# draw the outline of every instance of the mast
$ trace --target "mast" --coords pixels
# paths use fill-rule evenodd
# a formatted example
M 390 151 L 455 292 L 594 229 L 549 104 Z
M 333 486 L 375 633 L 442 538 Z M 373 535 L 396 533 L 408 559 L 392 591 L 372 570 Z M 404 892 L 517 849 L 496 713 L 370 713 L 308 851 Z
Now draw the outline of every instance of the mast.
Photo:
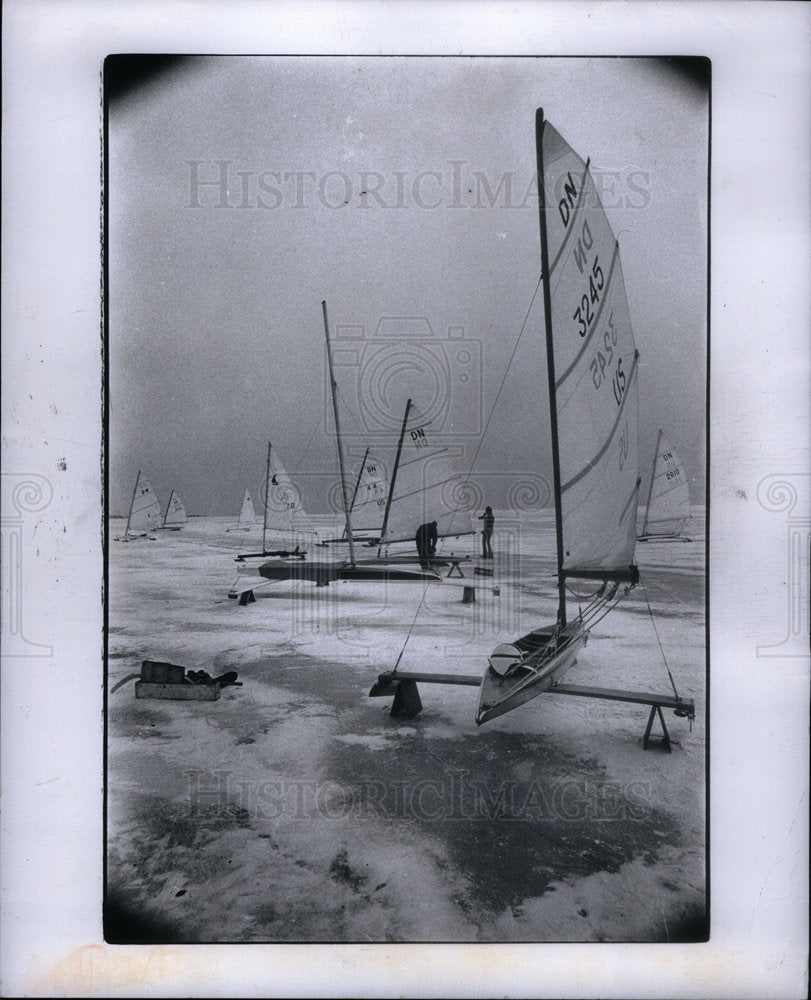
M 129 532 L 131 517 L 140 479 L 141 471 L 139 468 L 137 475 L 130 506 L 127 521 L 127 523 L 124 535 L 125 539 Z
M 649 509 L 655 477 L 657 462 L 662 434 L 662 430 L 659 429 L 655 448 L 648 494 L 645 510 L 645 516 L 643 524 L 642 533 L 644 536 L 647 532 L 647 526 Z
M 542 139 L 544 123 L 543 108 L 536 110 L 536 153 L 538 181 L 542 278 L 544 295 L 544 313 L 547 353 L 547 369 L 549 392 L 555 510 L 559 607 L 558 612 L 558 625 L 563 628 L 566 624 L 566 604 L 565 581 L 563 571 L 563 537 L 561 503 L 561 485 L 554 358 L 548 244 L 546 221 Z
M 367 446 L 363 457 L 358 475 L 356 481 L 350 505 L 350 514 L 354 507 L 360 484 L 365 468 L 366 459 L 367 459 L 369 451 L 369 447 Z
M 403 444 L 409 413 L 413 404 L 410 397 L 407 401 L 397 448 L 384 515 L 380 536 L 380 544 L 378 548 L 378 557 L 382 546 L 385 541 L 390 510 Z
M 344 463 L 337 400 L 337 387 L 334 377 L 332 351 L 329 336 L 326 301 L 322 302 L 330 381 L 334 414 L 338 454 L 342 488 L 342 496 L 346 522 L 346 533 L 349 547 L 350 565 L 355 566 L 354 544 L 351 526 L 350 506 L 348 502 L 347 484 Z
M 270 504 L 271 472 L 271 443 L 269 440 L 267 451 L 265 493 L 265 497 L 263 517 L 262 550 L 264 554 L 267 550 L 266 536 L 268 525 L 268 512 Z
M 167 525 L 168 517 L 171 507 L 172 501 L 175 491 L 172 487 L 169 497 L 163 519 L 163 524 L 164 528 Z

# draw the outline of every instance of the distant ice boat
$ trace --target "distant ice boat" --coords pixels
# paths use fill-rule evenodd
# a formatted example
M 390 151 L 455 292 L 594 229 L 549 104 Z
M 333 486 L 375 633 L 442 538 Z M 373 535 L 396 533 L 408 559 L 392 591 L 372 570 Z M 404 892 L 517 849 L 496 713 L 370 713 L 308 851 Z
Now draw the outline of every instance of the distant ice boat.
M 268 442 L 267 452 L 261 551 L 238 554 L 237 562 L 249 558 L 264 558 L 268 556 L 305 558 L 307 545 L 317 543 L 317 532 L 313 527 L 303 507 L 299 493 L 284 469 L 273 446 Z
M 296 561 L 284 558 L 261 564 L 254 576 L 240 575 L 230 589 L 229 596 L 244 604 L 253 602 L 256 593 L 274 584 L 288 580 L 313 582 L 318 586 L 327 586 L 331 581 L 396 582 L 436 581 L 450 587 L 463 587 L 468 601 L 475 590 L 489 590 L 497 595 L 498 587 L 492 584 L 486 585 L 463 578 L 459 565 L 464 558 L 441 555 L 422 560 L 426 565 L 421 567 L 418 555 L 383 556 L 361 559 L 356 558 L 354 531 L 352 525 L 352 503 L 345 469 L 326 307 L 326 302 L 322 303 L 333 403 L 345 525 L 345 536 L 349 551 L 348 558 L 322 561 Z M 392 538 L 386 535 L 387 517 L 395 499 L 395 476 L 392 475 L 381 533 L 389 540 L 406 540 L 407 536 Z M 367 481 L 378 509 L 380 479 L 374 479 L 370 471 Z M 398 466 L 407 427 L 411 403 L 409 399 L 398 446 Z M 416 441 L 426 443 L 428 439 L 422 428 L 410 427 Z M 432 490 L 450 484 L 444 480 L 435 484 L 422 479 L 423 487 Z M 446 527 L 453 527 L 453 534 L 463 534 L 461 523 L 452 525 L 447 520 Z M 450 567 L 447 577 L 440 576 L 439 567 Z M 271 462 L 269 449 L 268 468 L 270 476 Z M 427 449 L 427 457 L 437 457 Z M 447 579 L 453 573 L 457 574 L 457 579 Z M 409 537 L 413 542 L 415 526 Z M 300 555 L 295 551 L 286 555 Z
M 236 524 L 226 529 L 227 532 L 236 531 L 249 531 L 257 524 L 257 519 L 254 506 L 249 489 L 246 488 L 239 516 Z
M 350 517 L 353 523 L 353 535 L 355 541 L 373 545 L 379 542 L 387 502 L 388 488 L 388 480 L 385 465 L 369 452 L 371 448 L 367 447 L 359 468 L 350 504 Z M 348 543 L 348 537 L 345 525 L 340 537 L 321 539 L 318 544 L 322 546 L 335 543 Z
M 642 531 L 638 537 L 638 541 L 666 540 L 691 541 L 683 532 L 691 517 L 689 487 L 684 466 L 676 451 L 660 429 L 658 433 L 646 510 Z
M 115 540 L 128 541 L 137 537 L 147 537 L 154 541 L 149 532 L 160 527 L 162 518 L 160 503 L 152 486 L 139 470 L 137 475 L 132 497 L 124 535 Z
M 169 530 L 180 530 L 187 522 L 187 515 L 182 501 L 176 491 L 172 489 L 164 516 L 159 528 Z
M 462 502 L 465 491 L 465 475 L 455 470 L 448 447 L 438 442 L 430 421 L 421 418 L 411 399 L 407 402 L 398 443 L 396 457 L 381 529 L 380 549 L 391 544 L 404 542 L 413 544 L 417 529 L 426 522 L 437 521 L 437 539 L 457 538 L 475 533 L 472 521 L 472 513 Z

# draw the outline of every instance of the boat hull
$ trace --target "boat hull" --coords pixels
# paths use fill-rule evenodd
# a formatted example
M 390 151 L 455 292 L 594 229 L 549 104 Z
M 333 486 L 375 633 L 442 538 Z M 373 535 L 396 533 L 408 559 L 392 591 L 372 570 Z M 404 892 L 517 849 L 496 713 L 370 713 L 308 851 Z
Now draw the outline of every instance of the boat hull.
M 477 725 L 481 725 L 510 711 L 548 691 L 576 661 L 577 654 L 585 646 L 589 632 L 578 623 L 567 627 L 555 641 L 551 629 L 532 634 L 517 642 L 514 648 L 518 654 L 525 650 L 534 636 L 547 637 L 546 642 L 526 659 L 532 666 L 516 668 L 506 676 L 489 664 L 482 679 L 476 718 Z

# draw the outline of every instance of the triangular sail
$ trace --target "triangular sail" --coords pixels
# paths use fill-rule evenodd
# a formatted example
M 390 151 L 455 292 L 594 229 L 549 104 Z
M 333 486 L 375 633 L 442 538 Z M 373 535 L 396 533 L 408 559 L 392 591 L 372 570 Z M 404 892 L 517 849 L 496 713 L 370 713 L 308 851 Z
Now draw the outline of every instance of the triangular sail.
M 388 489 L 388 477 L 384 464 L 367 450 L 358 475 L 350 509 L 353 532 L 361 532 L 367 535 L 380 533 L 385 512 Z
M 147 532 L 155 529 L 160 525 L 162 514 L 160 504 L 157 496 L 149 481 L 139 472 L 137 477 L 125 534 L 133 532 Z
M 163 527 L 182 527 L 187 521 L 187 515 L 183 503 L 176 491 L 172 489 L 163 521 Z
M 276 549 L 291 549 L 297 546 L 302 547 L 312 542 L 317 534 L 304 510 L 299 492 L 284 469 L 275 450 L 269 444 L 264 495 L 263 550 L 267 552 Z
M 663 537 L 675 537 L 681 533 L 691 517 L 689 487 L 684 467 L 676 451 L 660 429 L 658 434 L 647 507 L 642 533 L 642 538 Z
M 634 560 L 638 486 L 637 353 L 631 326 L 618 245 L 603 208 L 588 166 L 548 122 L 543 120 L 541 138 L 548 277 L 547 326 L 550 386 L 557 426 L 560 569 L 562 577 L 635 578 Z
M 230 531 L 238 530 L 247 531 L 256 525 L 257 519 L 253 502 L 249 489 L 245 488 L 243 500 L 237 523 L 234 527 L 226 529 Z
M 407 412 L 399 459 L 392 473 L 389 506 L 383 543 L 413 541 L 418 528 L 424 523 L 436 521 L 438 538 L 474 534 L 471 506 L 466 502 L 465 475 L 455 470 L 451 453 L 429 421 L 423 419 L 413 405 Z

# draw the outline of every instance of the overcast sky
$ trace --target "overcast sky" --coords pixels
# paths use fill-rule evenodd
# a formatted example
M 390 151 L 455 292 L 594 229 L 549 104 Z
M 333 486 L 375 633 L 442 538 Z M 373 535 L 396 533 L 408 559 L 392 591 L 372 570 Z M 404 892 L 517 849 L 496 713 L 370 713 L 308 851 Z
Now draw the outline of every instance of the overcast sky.
M 245 487 L 259 487 L 269 438 L 315 513 L 327 510 L 325 497 L 338 472 L 325 365 L 322 299 L 327 301 L 346 450 L 357 461 L 369 441 L 384 460 L 390 456 L 407 396 L 434 420 L 493 506 L 504 506 L 520 483 L 551 480 L 546 364 L 540 293 L 530 311 L 540 272 L 534 126 L 537 106 L 592 167 L 620 244 L 629 304 L 640 360 L 640 462 L 643 496 L 659 427 L 686 461 L 693 503 L 704 503 L 706 365 L 708 91 L 700 73 L 659 60 L 613 59 L 208 57 L 108 64 L 109 466 L 111 513 L 125 514 L 138 468 L 153 482 L 163 504 L 174 487 L 191 513 L 237 515 Z

